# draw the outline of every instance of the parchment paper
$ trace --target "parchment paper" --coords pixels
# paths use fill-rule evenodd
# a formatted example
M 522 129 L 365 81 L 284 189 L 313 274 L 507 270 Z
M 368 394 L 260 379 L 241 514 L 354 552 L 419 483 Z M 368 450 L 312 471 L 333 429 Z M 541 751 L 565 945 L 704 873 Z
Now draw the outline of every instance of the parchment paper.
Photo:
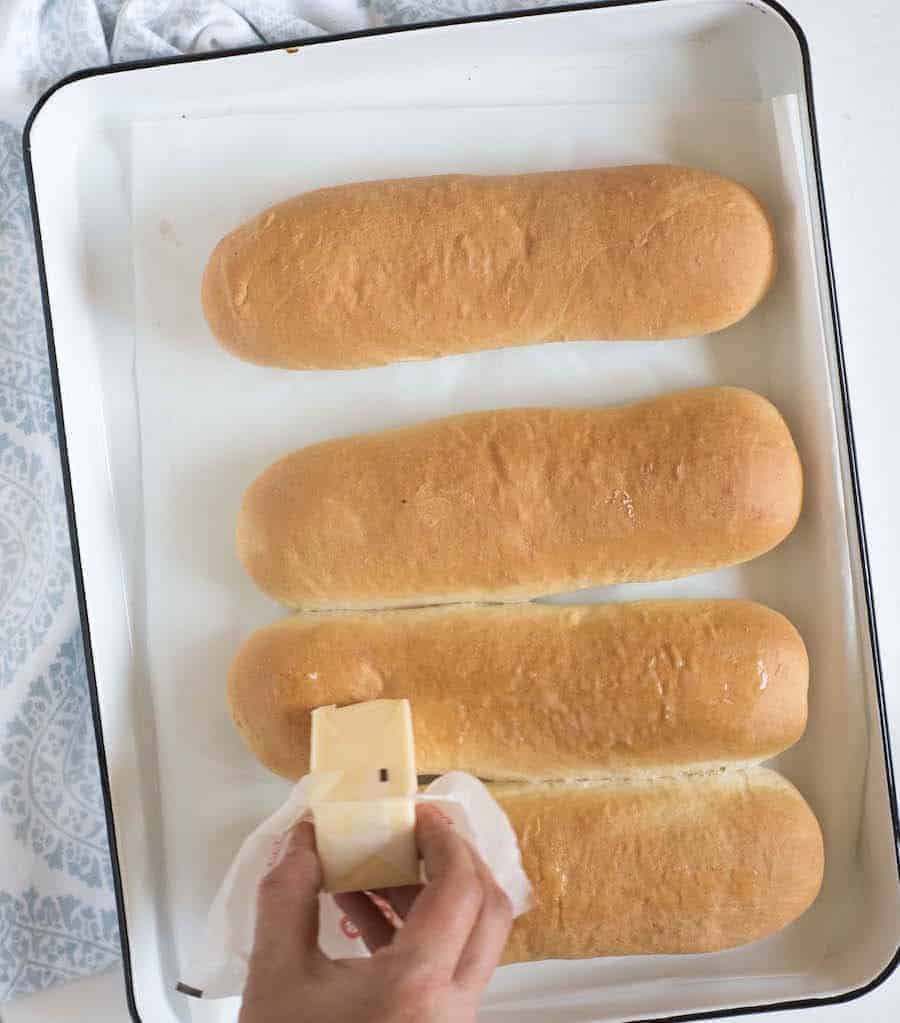
M 499 971 L 491 997 L 520 996 L 570 984 L 675 983 L 730 975 L 765 976 L 806 967 L 822 959 L 849 921 L 857 819 L 867 742 L 855 619 L 850 597 L 847 532 L 834 429 L 832 395 L 812 256 L 805 169 L 798 144 L 796 100 L 786 97 L 771 104 L 716 104 L 700 110 L 626 104 L 341 111 L 140 123 L 134 126 L 132 180 L 137 317 L 137 369 L 142 438 L 147 602 L 137 641 L 146 645 L 159 751 L 167 907 L 182 962 L 231 860 L 245 836 L 286 797 L 286 784 L 268 775 L 244 749 L 227 716 L 223 690 L 228 663 L 247 633 L 283 613 L 247 580 L 234 554 L 233 533 L 241 492 L 266 465 L 293 448 L 336 435 L 400 425 L 460 411 L 504 406 L 617 404 L 692 385 L 731 384 L 752 387 L 777 403 L 793 431 L 806 471 L 805 507 L 798 529 L 776 551 L 746 566 L 670 583 L 622 586 L 580 594 L 578 599 L 615 600 L 661 595 L 740 595 L 761 601 L 790 616 L 808 643 L 812 670 L 807 736 L 776 765 L 799 786 L 820 819 L 826 836 L 827 870 L 824 891 L 811 911 L 783 933 L 744 949 L 710 956 L 600 960 L 585 964 L 540 964 Z M 512 172 L 660 161 L 693 164 L 734 177 L 755 190 L 773 215 L 779 240 L 780 272 L 771 294 L 744 322 L 714 337 L 663 343 L 567 343 L 469 355 L 362 371 L 293 373 L 252 367 L 221 351 L 206 328 L 199 304 L 200 273 L 218 238 L 264 207 L 303 190 L 354 180 L 456 171 Z M 209 1007 L 194 1006 L 195 1019 L 230 1018 L 205 1014 Z

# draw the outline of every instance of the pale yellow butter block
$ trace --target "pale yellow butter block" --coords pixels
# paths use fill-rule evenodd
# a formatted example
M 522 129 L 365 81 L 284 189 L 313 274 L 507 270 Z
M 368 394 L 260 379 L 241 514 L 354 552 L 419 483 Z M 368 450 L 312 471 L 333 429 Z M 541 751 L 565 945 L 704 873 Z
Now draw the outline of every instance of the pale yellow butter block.
M 411 713 L 408 699 L 368 701 L 343 707 L 325 706 L 312 711 L 310 766 L 314 774 L 340 774 L 335 784 L 321 798 L 334 802 L 351 802 L 363 800 L 415 796 L 417 783 Z
M 335 893 L 418 883 L 420 875 L 414 831 L 417 782 L 411 714 L 408 699 L 370 701 L 344 707 L 328 706 L 313 710 L 310 759 L 314 784 L 311 802 L 319 856 L 322 865 L 326 890 Z
M 413 798 L 390 798 L 361 802 L 322 802 L 312 807 L 318 852 L 323 869 L 325 890 L 334 893 L 364 890 L 419 883 L 420 877 L 418 854 L 414 837 L 415 805 Z

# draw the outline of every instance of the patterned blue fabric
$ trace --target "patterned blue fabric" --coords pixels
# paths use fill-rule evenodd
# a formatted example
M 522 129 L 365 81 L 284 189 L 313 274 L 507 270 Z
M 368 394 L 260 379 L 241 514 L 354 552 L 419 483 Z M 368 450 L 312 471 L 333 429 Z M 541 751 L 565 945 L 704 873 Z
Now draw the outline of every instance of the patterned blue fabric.
M 53 405 L 19 132 L 0 122 L 0 852 L 0 1000 L 108 966 L 118 958 L 119 947 L 94 740 L 88 708 L 83 655 L 74 598 Z
M 108 967 L 120 954 L 109 858 L 66 523 L 55 420 L 28 201 L 21 152 L 21 126 L 30 106 L 43 91 L 68 73 L 87 66 L 288 39 L 384 24 L 400 24 L 535 5 L 527 0 L 133 0 L 0 0 L 0 171 L 0 1002 Z

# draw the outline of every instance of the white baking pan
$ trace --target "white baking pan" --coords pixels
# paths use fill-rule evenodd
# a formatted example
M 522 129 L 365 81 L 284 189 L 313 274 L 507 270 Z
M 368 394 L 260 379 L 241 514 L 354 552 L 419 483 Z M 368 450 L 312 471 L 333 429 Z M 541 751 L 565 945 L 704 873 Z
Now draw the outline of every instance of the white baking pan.
M 241 637 L 279 612 L 243 578 L 230 539 L 240 490 L 269 460 L 309 440 L 491 405 L 618 402 L 693 384 L 744 384 L 776 401 L 794 432 L 806 470 L 806 508 L 796 531 L 778 550 L 748 566 L 664 585 L 619 587 L 578 596 L 592 600 L 666 594 L 742 595 L 787 612 L 804 634 L 812 659 L 808 734 L 776 765 L 799 785 L 823 824 L 828 868 L 822 894 L 808 914 L 781 934 L 742 949 L 709 956 L 614 959 L 516 966 L 497 971 L 483 1018 L 511 1023 L 698 1017 L 853 998 L 877 984 L 896 966 L 900 931 L 897 819 L 840 338 L 829 258 L 806 45 L 798 26 L 774 3 L 641 0 L 470 20 L 85 72 L 67 79 L 41 99 L 25 133 L 72 537 L 133 1017 L 148 1022 L 236 1019 L 236 1003 L 192 1001 L 174 990 L 204 911 L 241 839 L 284 795 L 284 784 L 258 768 L 236 738 L 223 705 L 224 670 Z M 661 344 L 569 344 L 481 354 L 353 373 L 287 374 L 240 364 L 215 347 L 203 325 L 196 291 L 205 255 L 219 235 L 262 206 L 304 188 L 352 179 L 454 170 L 502 171 L 656 159 L 699 164 L 747 181 L 768 202 L 779 234 L 781 269 L 772 294 L 744 323 L 713 338 Z

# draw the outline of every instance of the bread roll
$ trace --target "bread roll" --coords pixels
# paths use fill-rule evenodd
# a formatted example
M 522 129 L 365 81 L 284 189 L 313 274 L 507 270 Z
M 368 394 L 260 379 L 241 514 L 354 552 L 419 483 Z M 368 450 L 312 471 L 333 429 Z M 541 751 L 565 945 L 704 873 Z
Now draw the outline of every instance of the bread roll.
M 775 272 L 773 230 L 759 201 L 742 185 L 703 170 L 656 165 L 495 177 L 447 176 L 353 184 L 312 191 L 270 208 L 224 238 L 213 251 L 203 277 L 202 304 L 211 330 L 225 348 L 249 362 L 292 369 L 345 369 L 555 340 L 674 338 L 717 331 L 741 319 L 761 300 Z
M 763 397 L 742 389 L 717 387 L 681 392 L 619 408 L 524 408 L 466 414 L 400 429 L 327 441 L 300 450 L 269 467 L 246 491 L 236 532 L 239 557 L 261 590 L 288 606 L 309 609 L 355 609 L 476 601 L 513 601 L 600 584 L 674 578 L 746 561 L 772 548 L 792 530 L 801 508 L 802 470 L 789 430 L 776 409 Z
M 271 770 L 293 780 L 307 773 L 311 710 L 318 706 L 408 697 L 412 708 L 418 772 L 433 775 L 460 768 L 483 778 L 522 779 L 609 777 L 618 774 L 654 774 L 769 758 L 796 742 L 805 728 L 808 663 L 802 638 L 784 617 L 758 604 L 737 600 L 671 600 L 620 604 L 565 606 L 526 604 L 488 607 L 462 606 L 399 611 L 294 615 L 257 631 L 243 644 L 230 669 L 228 689 L 231 716 L 250 749 Z
M 491 786 L 518 835 L 525 869 L 535 888 L 535 908 L 515 921 L 503 962 L 657 953 L 695 953 L 717 951 L 759 939 L 787 925 L 811 906 L 823 877 L 823 841 L 817 821 L 800 794 L 778 774 L 759 767 L 751 771 L 648 782 L 546 785 Z

